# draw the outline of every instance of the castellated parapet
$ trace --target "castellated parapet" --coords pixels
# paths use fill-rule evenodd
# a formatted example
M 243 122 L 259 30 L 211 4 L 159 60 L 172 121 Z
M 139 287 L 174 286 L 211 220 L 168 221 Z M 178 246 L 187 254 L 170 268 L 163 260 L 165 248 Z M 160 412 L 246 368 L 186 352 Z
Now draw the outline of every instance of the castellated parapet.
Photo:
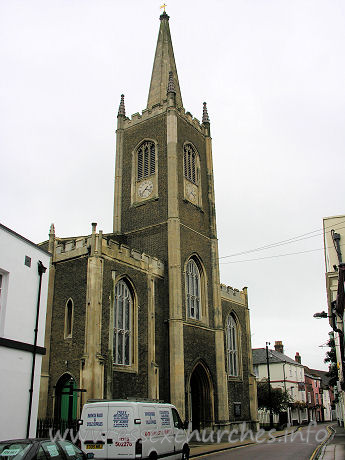
M 229 300 L 233 302 L 235 302 L 244 306 L 247 306 L 247 288 L 243 288 L 243 290 L 241 291 L 235 288 L 233 288 L 224 284 L 220 284 L 221 294 L 221 298 L 225 300 Z
M 166 112 L 168 108 L 168 104 L 167 101 L 163 101 L 163 104 L 157 104 L 151 108 L 143 110 L 141 114 L 138 112 L 133 114 L 130 118 L 126 117 L 124 120 L 124 124 L 123 127 L 126 128 L 134 126 L 148 119 Z M 193 117 L 193 115 L 182 107 L 176 109 L 178 114 L 185 120 L 195 127 L 201 133 L 205 134 L 205 130 L 204 127 L 197 118 Z
M 59 262 L 74 258 L 85 256 L 98 256 L 116 260 L 119 262 L 132 266 L 143 271 L 148 272 L 160 277 L 164 277 L 164 264 L 158 259 L 147 254 L 141 252 L 126 245 L 119 243 L 111 238 L 112 234 L 105 235 L 101 232 L 87 236 L 72 238 L 55 238 L 53 262 Z

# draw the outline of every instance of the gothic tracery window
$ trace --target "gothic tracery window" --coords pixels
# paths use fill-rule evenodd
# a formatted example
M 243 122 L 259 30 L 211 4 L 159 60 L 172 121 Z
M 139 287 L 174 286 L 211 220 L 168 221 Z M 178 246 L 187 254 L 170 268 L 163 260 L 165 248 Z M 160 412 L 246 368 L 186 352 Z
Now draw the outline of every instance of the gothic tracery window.
M 126 365 L 128 366 L 132 364 L 132 313 L 133 301 L 131 293 L 126 283 L 122 280 L 115 285 L 114 308 L 114 343 L 113 341 L 114 350 L 113 354 L 114 358 L 114 364 L 121 365 Z
M 193 259 L 190 259 L 187 265 L 186 270 L 186 289 L 187 311 L 188 317 L 194 319 L 200 320 L 201 314 L 201 309 L 200 286 L 200 272 L 198 267 L 196 263 Z
M 238 347 L 238 330 L 236 322 L 233 316 L 229 315 L 227 320 L 226 329 L 226 337 L 227 359 L 227 368 L 229 376 L 239 376 L 239 364 Z
M 184 176 L 192 182 L 196 184 L 197 184 L 198 180 L 197 161 L 197 154 L 194 148 L 191 144 L 185 144 L 184 149 Z
M 150 141 L 144 141 L 139 147 L 137 151 L 137 180 L 140 180 L 149 176 L 155 174 L 156 164 L 156 159 L 155 144 Z

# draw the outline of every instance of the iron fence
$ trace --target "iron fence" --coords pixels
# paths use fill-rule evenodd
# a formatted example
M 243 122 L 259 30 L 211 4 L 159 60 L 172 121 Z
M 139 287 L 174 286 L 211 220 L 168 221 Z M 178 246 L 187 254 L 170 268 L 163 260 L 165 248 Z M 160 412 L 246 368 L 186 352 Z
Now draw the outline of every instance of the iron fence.
M 68 421 L 66 420 L 50 418 L 43 419 L 37 419 L 36 437 L 41 438 L 49 438 L 53 437 L 58 436 L 64 437 L 65 439 L 73 441 L 76 437 L 79 427 L 77 420 Z

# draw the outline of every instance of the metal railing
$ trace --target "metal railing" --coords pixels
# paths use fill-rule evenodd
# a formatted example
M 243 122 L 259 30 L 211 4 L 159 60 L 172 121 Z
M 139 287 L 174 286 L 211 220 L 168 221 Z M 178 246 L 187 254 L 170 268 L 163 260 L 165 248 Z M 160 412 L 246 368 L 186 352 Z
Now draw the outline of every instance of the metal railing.
M 77 420 L 68 421 L 66 420 L 50 418 L 43 419 L 37 419 L 36 437 L 41 438 L 50 438 L 59 435 L 64 438 L 68 440 L 72 440 L 76 437 L 79 427 Z

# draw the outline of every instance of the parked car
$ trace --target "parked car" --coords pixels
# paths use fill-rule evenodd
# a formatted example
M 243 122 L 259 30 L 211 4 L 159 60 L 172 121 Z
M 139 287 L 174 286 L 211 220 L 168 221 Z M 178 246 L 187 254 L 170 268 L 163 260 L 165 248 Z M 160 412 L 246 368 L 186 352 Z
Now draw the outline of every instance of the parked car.
M 92 459 L 95 455 L 92 453 L 85 454 L 76 446 L 72 442 L 65 440 L 59 440 L 55 442 L 48 439 L 22 439 L 16 440 L 0 441 L 0 459 L 3 460 L 81 460 Z

